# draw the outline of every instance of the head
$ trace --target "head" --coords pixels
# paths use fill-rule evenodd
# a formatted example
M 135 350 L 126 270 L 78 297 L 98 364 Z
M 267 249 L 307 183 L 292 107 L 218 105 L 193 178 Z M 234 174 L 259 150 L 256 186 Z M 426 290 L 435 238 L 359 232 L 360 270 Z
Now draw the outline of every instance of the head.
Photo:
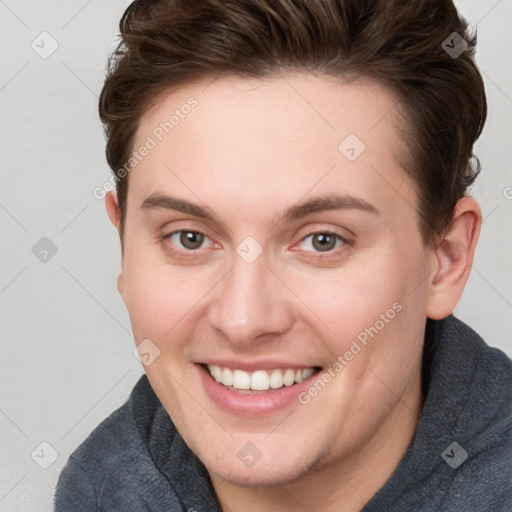
M 457 304 L 467 279 L 480 226 L 480 210 L 467 191 L 479 170 L 472 165 L 473 145 L 483 128 L 486 112 L 483 83 L 473 61 L 474 40 L 450 1 L 251 0 L 190 2 L 186 0 L 136 1 L 121 19 L 121 44 L 113 56 L 100 100 L 100 116 L 106 128 L 108 162 L 117 177 L 117 192 L 106 195 L 107 212 L 120 234 L 124 257 L 118 286 L 130 314 L 136 344 L 147 343 L 154 356 L 145 368 L 153 387 L 187 443 L 212 473 L 242 485 L 266 485 L 290 481 L 336 461 L 371 459 L 371 446 L 399 424 L 411 427 L 417 419 L 421 360 L 426 320 L 447 317 Z M 276 391 L 250 395 L 235 392 L 214 381 L 236 375 L 236 387 L 244 387 L 248 372 L 252 387 L 284 386 Z M 468 47 L 457 59 L 449 55 L 441 43 L 455 31 L 468 42 Z

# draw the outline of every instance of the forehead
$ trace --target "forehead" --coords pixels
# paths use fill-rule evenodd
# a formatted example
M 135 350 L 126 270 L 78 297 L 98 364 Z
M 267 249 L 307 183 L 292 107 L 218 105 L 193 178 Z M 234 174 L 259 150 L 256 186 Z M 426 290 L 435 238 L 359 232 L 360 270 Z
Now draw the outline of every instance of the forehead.
M 217 197 L 243 197 L 247 210 L 261 207 L 262 200 L 270 207 L 273 199 L 292 202 L 310 191 L 324 193 L 335 188 L 340 192 L 375 198 L 381 201 L 397 201 L 397 188 L 411 199 L 412 184 L 408 181 L 395 156 L 402 144 L 397 132 L 396 97 L 376 83 L 345 83 L 338 79 L 302 74 L 291 74 L 282 77 L 263 79 L 224 78 L 191 84 L 160 96 L 155 104 L 141 118 L 134 145 L 135 151 L 151 138 L 154 146 L 130 174 L 130 190 L 141 199 L 160 188 L 179 189 L 192 199 L 195 192 L 214 202 Z
M 177 142 L 181 136 L 191 136 L 190 124 L 195 132 L 200 125 L 216 129 L 209 133 L 208 140 L 219 139 L 226 145 L 231 141 L 225 135 L 236 135 L 235 143 L 249 134 L 262 136 L 253 140 L 252 148 L 259 142 L 269 144 L 282 141 L 268 137 L 274 134 L 286 135 L 292 132 L 295 140 L 305 140 L 318 145 L 318 139 L 327 138 L 326 142 L 335 142 L 345 135 L 351 133 L 370 143 L 377 137 L 391 143 L 394 138 L 397 119 L 396 110 L 398 100 L 390 90 L 374 82 L 369 81 L 348 83 L 339 78 L 297 73 L 268 78 L 248 79 L 237 77 L 207 80 L 182 86 L 176 90 L 160 94 L 155 100 L 152 107 L 142 114 L 137 135 L 139 140 L 163 123 L 171 121 L 173 135 Z M 192 97 L 197 105 L 192 109 L 187 107 Z M 183 122 L 189 116 L 193 121 Z M 201 133 L 202 141 L 206 133 Z

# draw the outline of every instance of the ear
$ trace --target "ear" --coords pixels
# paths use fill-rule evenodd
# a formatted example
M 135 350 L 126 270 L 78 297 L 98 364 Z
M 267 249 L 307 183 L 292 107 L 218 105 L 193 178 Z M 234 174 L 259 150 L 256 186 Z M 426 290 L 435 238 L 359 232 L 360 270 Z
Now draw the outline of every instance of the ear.
M 106 194 L 105 199 L 105 206 L 110 220 L 116 229 L 119 229 L 120 223 L 120 210 L 118 201 L 117 192 L 115 191 L 111 191 Z
M 105 199 L 105 206 L 110 220 L 119 233 L 120 223 L 120 210 L 116 191 L 111 191 L 106 194 Z M 122 269 L 117 280 L 117 287 L 120 294 L 124 299 L 124 277 Z M 121 242 L 122 245 L 122 239 Z
M 437 245 L 434 252 L 437 268 L 431 279 L 427 301 L 427 317 L 436 320 L 447 317 L 452 313 L 459 301 L 464 289 L 471 270 L 474 254 L 479 235 L 482 220 L 480 207 L 473 197 L 464 197 L 458 201 L 452 223 Z

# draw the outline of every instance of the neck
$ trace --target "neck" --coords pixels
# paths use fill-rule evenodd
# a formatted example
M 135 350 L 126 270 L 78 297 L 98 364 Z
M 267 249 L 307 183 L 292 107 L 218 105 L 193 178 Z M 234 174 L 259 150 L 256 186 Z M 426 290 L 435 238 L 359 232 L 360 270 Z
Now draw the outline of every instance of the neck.
M 306 510 L 314 510 L 320 512 L 359 512 L 387 481 L 399 464 L 414 436 L 423 404 L 423 398 L 421 388 L 421 372 L 418 371 L 409 388 L 397 403 L 386 420 L 364 446 L 349 456 L 329 461 L 298 479 L 283 485 L 277 484 L 272 487 L 246 487 L 238 486 L 210 474 L 223 512 L 237 512 L 242 509 L 246 512 L 267 512 L 271 511 L 302 512 Z

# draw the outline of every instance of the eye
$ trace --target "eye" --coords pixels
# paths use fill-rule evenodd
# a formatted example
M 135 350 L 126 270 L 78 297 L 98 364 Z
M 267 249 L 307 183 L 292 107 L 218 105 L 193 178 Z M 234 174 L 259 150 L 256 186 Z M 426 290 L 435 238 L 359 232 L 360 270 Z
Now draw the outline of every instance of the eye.
M 209 240 L 207 236 L 201 232 L 195 231 L 182 230 L 168 234 L 165 238 L 169 239 L 172 243 L 180 248 L 183 248 L 189 251 L 197 250 L 201 248 L 205 242 Z
M 321 252 L 328 252 L 338 248 L 347 242 L 338 234 L 330 232 L 319 232 L 317 233 L 313 233 L 305 237 L 300 244 L 301 249 L 308 251 Z

